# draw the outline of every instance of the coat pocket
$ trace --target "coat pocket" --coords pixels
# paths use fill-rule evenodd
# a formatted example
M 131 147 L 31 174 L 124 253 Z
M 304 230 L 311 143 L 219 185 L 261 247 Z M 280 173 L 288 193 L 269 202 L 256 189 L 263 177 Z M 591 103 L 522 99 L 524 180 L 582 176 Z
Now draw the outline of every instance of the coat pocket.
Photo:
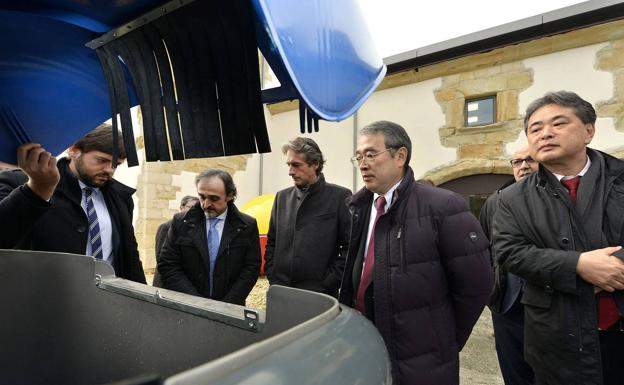
M 523 305 L 533 306 L 538 308 L 547 309 L 551 307 L 553 294 L 546 291 L 542 288 L 533 285 L 525 284 L 524 288 L 524 292 L 521 301 Z
M 175 244 L 179 246 L 193 246 L 193 241 L 189 238 L 185 237 L 181 237 L 175 240 Z
M 335 218 L 337 216 L 336 212 L 328 212 L 330 213 L 325 213 L 317 215 L 316 214 L 313 218 L 316 220 L 323 220 Z

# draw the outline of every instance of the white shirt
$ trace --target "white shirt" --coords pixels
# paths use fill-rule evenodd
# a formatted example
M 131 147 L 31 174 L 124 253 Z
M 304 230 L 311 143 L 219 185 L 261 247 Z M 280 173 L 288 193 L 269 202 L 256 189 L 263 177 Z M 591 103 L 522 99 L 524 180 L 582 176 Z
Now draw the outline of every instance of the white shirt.
M 367 232 L 367 236 L 365 248 L 365 255 L 368 247 L 373 228 L 377 214 L 377 211 L 375 205 L 375 200 L 381 195 L 374 193 L 370 216 L 369 220 L 369 224 Z M 387 191 L 384 195 L 385 199 L 386 199 L 386 203 L 384 207 L 384 213 L 388 212 L 388 210 L 392 204 L 392 202 L 394 192 L 401 182 L 403 180 L 401 179 Z
M 102 245 L 102 252 L 103 260 L 112 266 L 114 257 L 113 253 L 112 232 L 113 232 L 111 218 L 102 193 L 99 188 L 92 188 L 93 192 L 91 196 L 94 207 L 97 215 Z M 83 182 L 78 180 L 82 192 L 81 205 L 86 215 L 87 214 L 86 201 L 86 197 L 83 189 L 87 187 Z M 92 255 L 90 236 L 87 225 L 88 239 L 85 254 L 88 255 Z
M 572 179 L 576 177 L 577 176 L 583 176 L 587 173 L 589 169 L 591 164 L 591 160 L 587 156 L 587 161 L 585 166 L 577 175 L 571 176 L 566 176 L 554 173 L 553 174 L 559 181 L 564 180 Z

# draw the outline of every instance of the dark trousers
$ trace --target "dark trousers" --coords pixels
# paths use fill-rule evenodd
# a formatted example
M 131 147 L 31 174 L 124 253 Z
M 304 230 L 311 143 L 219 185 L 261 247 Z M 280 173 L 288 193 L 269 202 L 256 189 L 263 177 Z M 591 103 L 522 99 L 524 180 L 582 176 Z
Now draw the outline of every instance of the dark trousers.
M 599 331 L 603 377 L 603 385 L 620 385 L 624 383 L 624 332 L 617 330 L 608 330 L 604 331 Z
M 523 306 L 518 299 L 508 311 L 504 314 L 498 314 L 492 313 L 493 326 L 495 337 L 495 343 L 499 364 L 504 381 L 506 385 L 531 385 L 535 384 L 535 376 L 530 366 L 524 359 L 524 311 Z

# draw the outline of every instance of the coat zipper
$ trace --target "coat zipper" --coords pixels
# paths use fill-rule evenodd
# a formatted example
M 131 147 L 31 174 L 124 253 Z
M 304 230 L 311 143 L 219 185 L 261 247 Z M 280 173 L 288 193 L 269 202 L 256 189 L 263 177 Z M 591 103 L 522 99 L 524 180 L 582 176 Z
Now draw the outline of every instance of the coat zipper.
M 404 249 L 404 243 L 402 239 L 401 239 L 403 227 L 399 227 L 399 229 L 397 235 L 397 240 L 399 244 L 399 253 L 401 268 L 401 273 L 406 273 L 407 268 L 406 265 Z

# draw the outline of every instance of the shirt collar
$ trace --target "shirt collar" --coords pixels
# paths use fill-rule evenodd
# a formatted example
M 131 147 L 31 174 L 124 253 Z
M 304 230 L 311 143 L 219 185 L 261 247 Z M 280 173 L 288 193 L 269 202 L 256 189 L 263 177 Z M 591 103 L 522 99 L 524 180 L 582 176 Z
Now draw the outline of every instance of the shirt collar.
M 569 176 L 562 175 L 554 173 L 553 174 L 558 180 L 558 181 L 571 179 L 577 176 L 584 176 L 588 171 L 590 167 L 591 163 L 589 156 L 587 156 L 587 161 L 585 166 L 577 175 Z
M 88 187 L 92 189 L 94 192 L 95 193 L 99 193 L 99 191 L 100 191 L 98 187 L 92 187 L 88 186 L 80 180 L 78 180 L 79 185 L 81 189 L 82 190 L 83 190 Z
M 390 207 L 392 203 L 393 195 L 395 191 L 402 181 L 402 179 L 400 179 L 397 183 L 390 188 L 385 194 L 383 194 L 386 200 L 386 204 L 385 206 L 386 210 Z M 380 195 L 380 194 L 374 193 L 373 200 L 373 205 L 375 201 Z

